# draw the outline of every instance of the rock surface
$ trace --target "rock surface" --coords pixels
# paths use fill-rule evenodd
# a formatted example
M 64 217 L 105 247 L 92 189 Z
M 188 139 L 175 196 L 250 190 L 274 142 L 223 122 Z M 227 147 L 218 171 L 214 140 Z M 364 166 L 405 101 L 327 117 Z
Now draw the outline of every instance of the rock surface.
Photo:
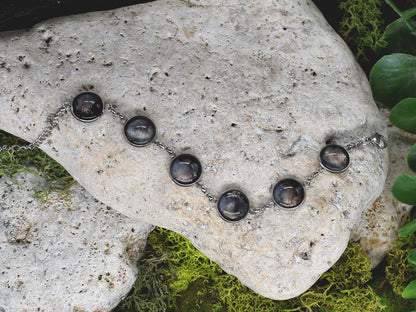
M 157 127 L 157 139 L 179 153 L 189 153 L 198 157 L 203 167 L 201 182 L 217 199 L 225 190 L 238 188 L 248 196 L 251 208 L 246 218 L 234 224 L 220 219 L 216 206 L 195 186 L 183 188 L 173 183 L 169 176 L 170 155 L 154 144 L 139 148 L 126 143 L 123 133 L 123 125 L 119 118 L 106 111 L 96 122 L 82 123 L 69 114 L 60 119 L 59 125 L 41 148 L 59 162 L 96 198 L 126 215 L 179 232 L 189 239 L 198 249 L 259 294 L 275 299 L 286 299 L 301 294 L 337 261 L 347 245 L 351 231 L 363 212 L 379 195 L 383 187 L 387 169 L 387 153 L 368 145 L 351 151 L 352 164 L 346 172 L 339 174 L 322 172 L 306 190 L 306 200 L 298 209 L 287 211 L 277 208 L 259 209 L 272 201 L 272 189 L 279 179 L 291 176 L 303 181 L 317 171 L 319 151 L 330 138 L 343 145 L 378 132 L 385 134 L 385 126 L 373 101 L 367 79 L 345 44 L 333 31 L 313 4 L 307 0 L 192 1 L 162 0 L 111 11 L 59 18 L 39 24 L 29 31 L 0 34 L 0 111 L 0 128 L 31 141 L 37 137 L 45 126 L 47 117 L 65 102 L 70 102 L 81 91 L 92 90 L 129 118 L 142 114 L 152 119 Z
M 394 245 L 394 241 L 397 237 L 397 231 L 404 218 L 412 207 L 396 200 L 391 193 L 391 189 L 395 179 L 400 175 L 405 173 L 414 174 L 408 167 L 407 162 L 407 154 L 410 149 L 416 142 L 416 136 L 405 132 L 389 124 L 388 120 L 389 111 L 382 109 L 382 114 L 389 125 L 388 129 L 389 149 L 389 167 L 386 181 L 383 192 L 371 206 L 367 210 L 363 212 L 363 216 L 352 233 L 352 239 L 356 240 L 360 240 L 360 244 L 363 250 L 369 257 L 372 262 L 373 267 L 379 264 L 390 249 Z
M 151 226 L 135 220 L 131 220 L 98 202 L 82 188 L 78 184 L 71 189 L 69 194 L 61 195 L 56 194 L 50 195 L 48 201 L 44 202 L 33 197 L 34 189 L 38 190 L 44 187 L 44 180 L 31 174 L 21 173 L 13 182 L 4 177 L 0 179 L 0 257 L 1 261 L 0 288 L 0 311 L 11 312 L 37 311 L 42 312 L 75 312 L 110 311 L 129 291 L 136 278 L 137 271 L 137 261 L 141 256 Z

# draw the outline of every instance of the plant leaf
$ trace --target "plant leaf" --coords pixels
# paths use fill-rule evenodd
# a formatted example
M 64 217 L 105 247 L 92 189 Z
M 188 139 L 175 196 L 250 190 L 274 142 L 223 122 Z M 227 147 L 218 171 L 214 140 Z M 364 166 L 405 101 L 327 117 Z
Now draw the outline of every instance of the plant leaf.
M 408 260 L 410 264 L 416 266 L 416 249 L 412 249 L 409 253 L 408 256 Z
M 414 144 L 409 151 L 407 158 L 408 165 L 411 170 L 415 172 L 416 172 L 416 144 Z
M 403 12 L 402 13 L 402 19 L 407 20 L 405 19 L 410 19 L 412 17 L 416 15 L 416 8 L 412 8 L 412 9 L 407 10 Z
M 412 220 L 414 221 L 410 222 L 399 229 L 398 234 L 399 237 L 404 237 L 415 232 L 416 230 L 416 220 Z
M 398 103 L 397 105 L 393 107 L 390 113 L 389 118 L 390 122 L 397 127 L 405 131 L 412 133 L 416 133 L 416 98 L 406 98 Z
M 407 16 L 411 16 L 416 14 L 416 8 L 409 10 L 405 11 L 403 15 L 403 19 L 401 18 L 393 22 L 387 26 L 384 33 L 383 38 L 387 43 L 387 45 L 380 49 L 380 54 L 383 55 L 394 53 L 407 53 L 412 55 L 416 55 L 416 36 L 412 34 L 410 29 L 403 20 Z M 416 28 L 416 22 L 410 19 L 407 20 Z
M 416 298 L 416 280 L 414 280 L 407 285 L 402 294 L 402 297 L 406 299 L 412 299 Z
M 388 107 L 392 107 L 400 101 L 409 97 L 416 97 L 416 57 L 411 55 L 400 53 L 394 53 L 383 57 L 374 65 L 370 73 L 370 83 L 375 100 L 380 102 Z
M 408 174 L 403 174 L 398 177 L 394 182 L 392 188 L 392 192 L 394 197 L 398 200 L 409 205 L 416 205 L 416 176 L 412 176 Z

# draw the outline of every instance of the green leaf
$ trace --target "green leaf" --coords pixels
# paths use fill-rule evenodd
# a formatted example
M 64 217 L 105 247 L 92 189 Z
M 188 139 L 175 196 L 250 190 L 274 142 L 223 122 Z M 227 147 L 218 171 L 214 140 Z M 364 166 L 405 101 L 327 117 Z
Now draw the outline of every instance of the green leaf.
M 406 98 L 398 103 L 397 105 L 393 107 L 390 113 L 389 118 L 390 122 L 397 127 L 405 131 L 412 133 L 416 133 L 416 98 Z
M 407 158 L 408 165 L 411 170 L 415 172 L 416 172 L 416 144 L 414 144 L 409 151 Z
M 409 19 L 414 16 L 416 15 L 416 8 L 412 8 L 412 9 L 407 10 L 403 12 L 402 13 L 402 19 L 404 20 Z
M 416 266 L 416 249 L 412 249 L 409 253 L 408 256 L 408 260 L 410 264 Z
M 416 230 L 416 220 L 412 220 L 414 221 L 410 222 L 399 229 L 398 234 L 399 237 L 404 237 L 415 232 Z
M 407 285 L 402 294 L 402 297 L 406 299 L 412 299 L 416 298 L 416 280 L 414 280 Z
M 407 54 L 399 53 L 394 53 L 383 57 L 375 64 L 370 73 L 370 83 L 375 100 L 389 107 L 392 107 L 400 101 L 409 97 L 416 97 L 416 57 Z
M 407 53 L 412 55 L 416 55 L 416 36 L 412 34 L 410 29 L 403 20 L 402 17 L 387 26 L 383 36 L 383 38 L 388 44 L 380 50 L 380 54 L 384 55 L 394 53 Z M 403 18 L 408 15 L 416 14 L 416 8 L 404 12 Z M 412 24 L 416 28 L 416 22 L 409 19 L 408 22 Z
M 416 177 L 408 174 L 403 174 L 398 177 L 394 182 L 392 188 L 392 192 L 394 197 L 398 200 L 409 205 L 416 205 Z

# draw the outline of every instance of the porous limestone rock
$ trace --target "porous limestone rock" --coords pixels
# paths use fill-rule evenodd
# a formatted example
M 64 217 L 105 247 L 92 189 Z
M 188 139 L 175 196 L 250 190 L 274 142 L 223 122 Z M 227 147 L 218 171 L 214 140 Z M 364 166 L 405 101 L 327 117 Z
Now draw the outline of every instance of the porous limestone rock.
M 396 238 L 399 227 L 412 207 L 396 200 L 392 194 L 391 189 L 395 179 L 400 175 L 405 173 L 414 174 L 408 167 L 407 162 L 407 155 L 409 150 L 416 142 L 416 136 L 405 132 L 389 124 L 388 119 L 389 110 L 383 109 L 381 111 L 388 125 L 389 153 L 389 164 L 387 177 L 383 192 L 369 208 L 363 212 L 363 216 L 352 233 L 352 239 L 359 240 L 363 251 L 369 256 L 373 267 L 377 266 L 392 247 Z
M 145 115 L 153 120 L 157 128 L 156 139 L 179 153 L 189 153 L 198 157 L 203 167 L 201 182 L 211 194 L 218 198 L 224 191 L 235 188 L 245 192 L 250 202 L 250 212 L 241 222 L 229 223 L 220 218 L 215 202 L 209 200 L 197 186 L 180 187 L 169 178 L 170 155 L 154 144 L 139 148 L 126 143 L 121 119 L 107 111 L 96 121 L 89 123 L 78 122 L 70 113 L 65 115 L 41 148 L 59 162 L 97 199 L 128 216 L 181 233 L 206 255 L 259 294 L 275 299 L 287 299 L 301 294 L 337 261 L 347 245 L 351 231 L 363 212 L 379 195 L 383 187 L 387 169 L 387 151 L 368 145 L 351 150 L 351 167 L 342 174 L 322 172 L 306 190 L 306 199 L 298 209 L 286 211 L 275 206 L 264 208 L 272 199 L 272 189 L 281 177 L 294 177 L 303 182 L 319 168 L 318 153 L 328 139 L 343 145 L 378 132 L 385 135 L 385 126 L 373 101 L 366 77 L 345 44 L 336 34 L 311 1 L 236 0 L 200 1 L 159 0 L 115 10 L 60 18 L 44 22 L 27 31 L 0 34 L 0 128 L 31 141 L 37 137 L 45 126 L 47 117 L 82 91 L 89 90 L 98 93 L 105 103 L 114 105 L 118 112 L 128 116 Z
M 151 226 L 142 222 L 129 219 L 100 203 L 78 185 L 73 186 L 68 194 L 51 194 L 46 202 L 33 197 L 34 191 L 45 187 L 45 180 L 31 174 L 21 173 L 13 182 L 5 177 L 0 178 L 0 256 L 1 262 L 0 273 L 0 311 L 9 312 L 40 311 L 38 312 L 110 311 L 130 290 L 138 272 L 137 261 L 141 256 Z

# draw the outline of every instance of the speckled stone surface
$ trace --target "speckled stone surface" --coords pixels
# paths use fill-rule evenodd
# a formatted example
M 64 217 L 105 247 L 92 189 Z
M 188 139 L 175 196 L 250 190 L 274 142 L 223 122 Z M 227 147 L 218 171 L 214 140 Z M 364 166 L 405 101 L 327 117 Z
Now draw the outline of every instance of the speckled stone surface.
M 39 24 L 29 31 L 0 34 L 0 128 L 29 140 L 35 139 L 45 126 L 47 117 L 65 102 L 70 102 L 79 92 L 90 90 L 99 94 L 105 103 L 112 103 L 120 113 L 128 116 L 145 115 L 153 120 L 157 128 L 156 139 L 177 152 L 195 155 L 203 164 L 201 182 L 216 199 L 227 190 L 238 189 L 246 194 L 250 203 L 250 213 L 238 223 L 225 222 L 218 214 L 216 202 L 210 202 L 197 186 L 180 187 L 169 178 L 170 155 L 154 144 L 140 148 L 128 144 L 124 137 L 122 120 L 106 111 L 96 122 L 82 123 L 69 114 L 60 119 L 59 125 L 41 148 L 63 165 L 94 197 L 129 217 L 171 229 L 186 236 L 198 249 L 259 294 L 275 299 L 286 299 L 301 294 L 337 261 L 347 245 L 351 230 L 382 190 L 387 170 L 387 152 L 368 146 L 352 150 L 350 168 L 342 174 L 321 173 L 307 189 L 304 203 L 295 210 L 285 211 L 274 206 L 260 209 L 273 201 L 272 188 L 282 178 L 293 177 L 303 182 L 319 168 L 319 152 L 328 139 L 342 145 L 377 132 L 385 134 L 385 126 L 373 101 L 366 77 L 345 44 L 334 32 L 314 5 L 309 0 L 189 1 L 160 0 L 111 11 L 60 18 Z
M 41 312 L 110 311 L 129 291 L 136 278 L 137 270 L 137 260 L 141 257 L 151 225 L 135 220 L 131 220 L 98 202 L 79 185 L 73 186 L 67 195 L 51 194 L 46 202 L 33 197 L 35 191 L 46 187 L 44 180 L 31 174 L 22 173 L 12 181 L 4 177 L 0 178 L 0 257 L 1 261 L 0 278 L 0 312 L 20 312 L 37 311 Z
M 388 121 L 389 110 L 382 109 L 381 112 L 388 127 L 389 151 L 389 168 L 387 177 L 383 192 L 369 208 L 363 212 L 363 216 L 352 233 L 352 239 L 359 240 L 364 253 L 368 255 L 374 267 L 380 263 L 386 254 L 394 244 L 400 224 L 410 211 L 411 207 L 396 200 L 391 193 L 391 189 L 395 179 L 400 175 L 406 173 L 415 175 L 407 166 L 407 155 L 409 150 L 416 142 L 416 136 L 405 132 L 391 125 Z

